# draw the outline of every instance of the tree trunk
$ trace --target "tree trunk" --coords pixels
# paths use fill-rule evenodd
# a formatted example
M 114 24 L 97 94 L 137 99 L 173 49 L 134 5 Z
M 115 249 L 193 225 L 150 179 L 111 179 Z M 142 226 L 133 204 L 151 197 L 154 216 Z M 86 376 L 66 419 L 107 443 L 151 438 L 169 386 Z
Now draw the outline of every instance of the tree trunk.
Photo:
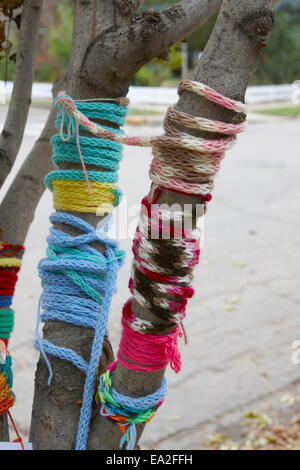
M 244 95 L 261 49 L 265 44 L 273 23 L 273 9 L 276 2 L 272 0 L 257 0 L 250 3 L 246 0 L 226 0 L 223 4 L 216 25 L 192 79 L 206 84 L 226 96 L 244 102 Z M 136 397 L 150 394 L 160 386 L 163 371 L 144 373 L 128 370 L 118 363 L 114 377 L 114 388 L 122 394 Z M 176 106 L 178 110 L 192 115 L 225 122 L 237 122 L 237 114 L 229 111 L 189 92 L 184 92 Z M 118 449 L 121 433 L 113 429 L 113 424 L 101 417 L 103 424 L 100 428 L 101 449 Z M 187 203 L 197 204 L 197 198 L 164 190 L 156 203 L 178 204 L 182 206 Z M 136 316 L 150 321 L 155 325 L 156 320 L 151 313 L 133 301 L 132 309 Z M 209 133 L 194 134 L 207 138 L 219 138 Z M 139 437 L 143 429 L 143 425 L 139 427 Z M 162 333 L 166 325 L 160 327 Z M 186 132 L 191 133 L 187 128 Z

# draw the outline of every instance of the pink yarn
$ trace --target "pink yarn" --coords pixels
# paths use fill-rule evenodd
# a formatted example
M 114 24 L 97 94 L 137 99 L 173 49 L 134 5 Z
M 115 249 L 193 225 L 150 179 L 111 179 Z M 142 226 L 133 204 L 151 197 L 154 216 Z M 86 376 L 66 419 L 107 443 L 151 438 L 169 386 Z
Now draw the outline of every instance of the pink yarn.
M 181 370 L 181 357 L 178 348 L 177 338 L 183 336 L 178 324 L 173 332 L 167 335 L 157 335 L 146 333 L 142 334 L 132 329 L 129 324 L 137 319 L 131 309 L 131 299 L 123 306 L 122 328 L 122 335 L 118 353 L 118 361 L 125 367 L 131 370 L 147 372 L 152 372 L 160 370 L 164 368 L 170 363 L 171 368 L 177 373 Z

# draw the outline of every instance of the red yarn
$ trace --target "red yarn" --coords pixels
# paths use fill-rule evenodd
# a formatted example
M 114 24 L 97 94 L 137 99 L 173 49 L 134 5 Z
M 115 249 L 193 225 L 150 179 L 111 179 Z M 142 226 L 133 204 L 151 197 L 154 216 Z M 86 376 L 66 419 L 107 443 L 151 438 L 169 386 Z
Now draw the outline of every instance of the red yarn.
M 13 296 L 18 277 L 17 272 L 6 269 L 0 269 L 0 296 Z

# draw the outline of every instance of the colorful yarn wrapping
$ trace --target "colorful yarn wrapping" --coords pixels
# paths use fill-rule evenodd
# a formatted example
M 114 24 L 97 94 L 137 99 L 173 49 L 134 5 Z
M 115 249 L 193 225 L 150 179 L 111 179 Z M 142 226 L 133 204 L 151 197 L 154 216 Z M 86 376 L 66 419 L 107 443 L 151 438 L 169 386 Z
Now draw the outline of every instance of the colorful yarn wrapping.
M 209 194 L 213 187 L 214 178 L 218 171 L 226 150 L 231 149 L 236 140 L 235 136 L 244 130 L 244 124 L 231 124 L 193 116 L 179 111 L 172 106 L 168 109 L 164 124 L 166 135 L 153 137 L 132 137 L 113 133 L 110 129 L 106 129 L 89 120 L 80 110 L 75 101 L 67 95 L 60 93 L 56 100 L 64 105 L 68 113 L 84 128 L 98 137 L 127 145 L 152 147 L 154 157 L 150 171 L 150 177 L 153 182 L 161 187 L 189 194 L 205 196 Z M 217 104 L 237 113 L 246 113 L 246 107 L 243 103 L 227 98 L 206 85 L 194 81 L 184 80 L 179 85 L 178 93 L 180 94 L 184 91 L 191 91 Z M 216 133 L 220 134 L 221 138 L 208 140 L 180 131 L 178 125 L 189 129 Z
M 112 211 L 113 207 L 118 205 L 121 197 L 121 192 L 115 184 L 118 180 L 118 173 L 119 163 L 122 158 L 122 147 L 119 143 L 90 136 L 80 136 L 79 131 L 85 129 L 66 109 L 61 100 L 64 95 L 60 95 L 53 101 L 54 106 L 58 102 L 59 108 L 56 126 L 61 132 L 52 137 L 51 141 L 54 153 L 52 158 L 54 163 L 58 166 L 62 164 L 78 163 L 82 165 L 83 170 L 77 170 L 64 168 L 56 170 L 48 174 L 45 179 L 46 186 L 53 192 L 54 200 L 54 206 L 57 210 L 93 213 L 100 211 L 107 213 Z M 99 119 L 117 126 L 124 125 L 128 110 L 126 106 L 120 106 L 116 103 L 88 102 L 74 101 L 78 110 L 85 113 L 86 118 Z M 123 134 L 121 130 L 103 126 L 103 130 L 107 130 L 113 135 Z M 85 164 L 94 165 L 102 170 L 86 170 Z
M 37 329 L 37 339 L 35 345 L 41 352 L 49 368 L 49 385 L 52 378 L 52 370 L 47 355 L 51 355 L 72 363 L 86 374 L 85 384 L 77 437 L 76 449 L 81 450 L 85 448 L 86 444 L 91 413 L 91 408 L 98 365 L 102 349 L 103 338 L 106 333 L 108 314 L 112 296 L 115 291 L 117 272 L 123 261 L 125 253 L 119 249 L 116 241 L 106 237 L 111 221 L 111 216 L 103 228 L 97 230 L 81 219 L 67 213 L 57 212 L 49 217 L 52 224 L 61 223 L 66 224 L 80 230 L 82 234 L 74 237 L 51 226 L 48 242 L 47 257 L 39 263 L 39 274 L 42 280 L 44 290 L 40 300 L 40 306 L 43 311 L 41 321 L 57 320 L 89 328 L 93 328 L 95 332 L 89 364 L 72 350 L 56 346 L 47 341 L 39 338 Z M 100 242 L 106 248 L 103 254 L 88 245 L 95 241 Z
M 13 380 L 13 376 L 11 368 L 11 358 L 6 348 L 6 344 L 0 339 L 0 415 L 1 415 L 7 412 L 11 406 L 13 406 L 15 400 L 15 396 L 12 390 Z
M 106 372 L 100 376 L 99 385 L 96 395 L 96 400 L 98 403 L 101 415 L 112 422 L 119 425 L 123 435 L 120 442 L 120 449 L 126 444 L 127 450 L 134 450 L 136 439 L 136 424 L 147 423 L 153 418 L 157 410 L 163 402 L 167 391 L 167 383 L 165 377 L 160 387 L 156 392 L 150 395 L 138 398 L 134 398 L 122 395 L 115 390 L 112 385 L 113 377 L 117 362 L 115 362 L 107 368 Z
M 171 366 L 177 373 L 180 369 L 181 362 L 177 344 L 177 337 L 182 334 L 178 323 L 184 318 L 187 299 L 193 295 L 193 290 L 190 285 L 193 267 L 197 264 L 199 257 L 199 239 L 194 231 L 183 230 L 177 239 L 172 229 L 168 240 L 164 238 L 165 226 L 162 215 L 159 210 L 154 225 L 148 211 L 154 201 L 151 197 L 143 201 L 141 223 L 137 230 L 133 245 L 135 274 L 129 283 L 132 294 L 138 302 L 161 318 L 172 322 L 175 326 L 173 332 L 167 335 L 155 335 L 147 331 L 155 331 L 151 322 L 136 317 L 131 310 L 131 299 L 124 305 L 122 321 L 123 330 L 117 359 L 123 366 L 136 371 L 153 371 L 162 369 L 170 362 Z M 168 110 L 164 125 L 166 135 L 155 137 L 130 137 L 98 125 L 81 112 L 80 107 L 73 99 L 61 92 L 55 101 L 60 103 L 62 112 L 61 135 L 63 141 L 68 140 L 76 135 L 78 151 L 87 183 L 90 175 L 86 172 L 80 148 L 78 131 L 80 127 L 103 139 L 108 139 L 112 142 L 136 146 L 152 146 L 154 158 L 150 170 L 150 177 L 153 183 L 153 189 L 162 188 L 177 192 L 201 197 L 203 204 L 211 199 L 211 191 L 225 151 L 231 148 L 235 142 L 236 134 L 244 130 L 244 124 L 230 124 L 196 117 L 183 113 L 172 107 Z M 184 91 L 191 91 L 237 113 L 244 113 L 246 109 L 244 104 L 225 97 L 203 84 L 187 80 L 180 83 L 178 94 Z M 101 413 L 122 426 L 129 422 L 124 419 L 127 413 L 118 414 L 116 409 L 109 410 L 100 405 Z M 219 138 L 206 140 L 181 131 L 182 126 L 189 129 L 219 134 Z M 135 432 L 127 425 L 121 445 L 127 440 L 129 449 L 134 447 Z M 100 388 L 100 398 L 106 407 L 109 400 L 102 392 L 112 386 L 107 375 Z M 63 136 L 64 118 L 65 113 L 68 118 L 68 137 Z M 54 187 L 54 182 L 64 178 L 59 171 L 54 176 L 54 181 L 48 180 L 49 185 Z M 152 229 L 158 233 L 158 240 L 147 237 Z M 75 176 L 73 172 L 65 178 L 73 181 Z M 104 182 L 110 185 L 114 183 L 113 178 Z M 83 181 L 82 173 L 76 180 Z M 145 224 L 147 236 L 142 231 Z M 169 222 L 175 216 L 169 214 Z M 112 405 L 117 407 L 117 401 Z
M 184 319 L 187 300 L 193 296 L 194 290 L 190 284 L 193 276 L 193 268 L 199 262 L 200 248 L 200 234 L 198 230 L 185 229 L 184 224 L 187 214 L 183 211 L 176 213 L 170 210 L 163 210 L 155 205 L 162 187 L 180 193 L 199 196 L 203 205 L 210 200 L 214 179 L 226 150 L 233 146 L 236 134 L 244 130 L 244 124 L 231 124 L 195 117 L 181 112 L 172 107 L 167 112 L 164 126 L 166 136 L 151 139 L 154 157 L 149 175 L 154 183 L 148 197 L 143 199 L 139 225 L 133 243 L 134 262 L 133 260 L 134 274 L 129 282 L 129 287 L 135 301 L 155 315 L 161 320 L 177 326 L 170 335 L 162 336 L 148 333 L 160 331 L 150 321 L 136 318 L 131 309 L 131 299 L 124 306 L 122 323 L 123 327 L 118 356 L 119 361 L 126 367 L 134 370 L 153 371 L 166 366 L 169 361 L 176 373 L 180 368 L 180 355 L 177 348 L 177 335 L 181 333 L 178 324 Z M 185 80 L 179 87 L 179 95 L 184 91 L 192 91 L 218 104 L 238 113 L 245 112 L 245 105 L 224 97 L 205 85 Z M 217 134 L 221 134 L 221 138 L 207 141 L 203 139 L 190 136 L 180 131 L 178 126 Z M 164 348 L 154 349 L 160 340 L 168 342 L 168 336 L 172 342 L 172 350 L 175 360 L 168 357 Z M 177 219 L 181 222 L 178 228 Z
M 17 273 L 19 272 L 22 261 L 22 257 L 24 252 L 24 247 L 21 245 L 15 245 L 4 242 L 0 242 L 0 415 L 8 411 L 10 407 L 14 404 L 15 396 L 12 390 L 13 380 L 13 376 L 11 368 L 12 361 L 7 349 L 9 338 L 14 326 L 14 311 L 10 307 L 12 303 L 15 287 L 18 277 Z

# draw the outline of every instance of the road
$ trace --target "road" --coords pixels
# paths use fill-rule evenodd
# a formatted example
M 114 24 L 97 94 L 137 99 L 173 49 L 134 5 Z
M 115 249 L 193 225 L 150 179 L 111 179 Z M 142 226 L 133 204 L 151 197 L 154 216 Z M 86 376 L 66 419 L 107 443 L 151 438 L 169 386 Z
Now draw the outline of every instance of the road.
M 264 403 L 270 395 L 280 404 L 280 398 L 299 378 L 300 367 L 291 362 L 291 343 L 300 337 L 299 325 L 300 321 L 300 252 L 299 125 L 299 119 L 289 120 L 272 119 L 267 121 L 254 119 L 224 160 L 205 221 L 205 242 L 199 265 L 196 269 L 194 283 L 196 294 L 189 303 L 185 325 L 188 337 L 188 345 L 180 344 L 183 363 L 182 371 L 177 375 L 168 369 L 169 390 L 165 403 L 145 431 L 142 444 L 145 448 L 174 449 L 203 448 L 207 429 L 217 429 L 225 415 L 228 422 L 239 421 L 243 412 L 256 403 Z M 16 324 L 11 343 L 15 380 L 14 388 L 17 398 L 13 413 L 15 421 L 26 437 L 29 428 L 35 366 L 37 354 L 33 347 L 38 299 L 41 289 L 37 271 L 38 260 L 44 257 L 52 203 L 51 193 L 47 191 L 41 200 L 26 241 L 26 253 L 14 301 Z M 135 225 L 136 210 L 149 185 L 148 172 L 151 156 L 148 149 L 126 148 L 120 172 L 120 186 L 132 211 L 129 216 L 131 231 Z M 120 318 L 122 305 L 128 297 L 127 285 L 131 261 L 131 239 L 122 239 L 121 247 L 127 249 L 127 260 L 118 278 L 118 293 L 114 296 L 110 320 L 111 341 L 116 348 L 120 335 Z M 34 108 L 31 113 L 25 137 L 17 163 L 18 167 L 33 144 L 46 117 L 46 111 Z M 146 126 L 130 127 L 125 130 L 131 134 L 158 134 L 162 129 Z

